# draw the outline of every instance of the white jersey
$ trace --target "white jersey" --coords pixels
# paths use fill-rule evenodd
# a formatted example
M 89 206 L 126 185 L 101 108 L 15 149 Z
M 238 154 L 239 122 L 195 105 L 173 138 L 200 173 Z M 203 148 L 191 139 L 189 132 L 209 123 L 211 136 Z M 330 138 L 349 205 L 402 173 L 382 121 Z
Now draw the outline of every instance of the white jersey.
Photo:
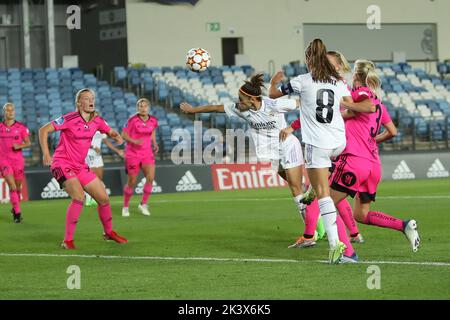
M 267 97 L 263 97 L 261 107 L 258 111 L 252 110 L 241 112 L 235 103 L 231 103 L 224 105 L 224 109 L 228 117 L 239 117 L 243 119 L 250 125 L 252 138 L 255 144 L 256 154 L 258 159 L 276 160 L 280 159 L 280 147 L 279 136 L 280 130 L 286 128 L 287 126 L 284 116 L 284 113 L 295 110 L 297 107 L 295 99 L 271 99 Z M 292 143 L 292 139 L 298 139 L 294 136 L 290 134 L 283 144 L 287 144 Z
M 93 149 L 91 148 L 97 148 L 101 149 L 101 146 L 102 140 L 106 138 L 108 136 L 105 134 L 103 134 L 98 131 L 97 131 L 93 137 L 92 139 L 91 146 L 91 147 L 88 152 L 88 155 L 93 156 L 102 156 L 99 154 Z
M 340 112 L 340 101 L 343 96 L 352 96 L 347 85 L 341 80 L 328 83 L 318 82 L 314 82 L 310 73 L 298 76 L 290 81 L 288 85 L 284 85 L 281 89 L 284 94 L 299 93 L 301 101 L 300 115 L 302 135 L 302 141 L 306 144 L 312 145 L 324 149 L 334 149 L 346 144 L 345 129 L 344 122 Z

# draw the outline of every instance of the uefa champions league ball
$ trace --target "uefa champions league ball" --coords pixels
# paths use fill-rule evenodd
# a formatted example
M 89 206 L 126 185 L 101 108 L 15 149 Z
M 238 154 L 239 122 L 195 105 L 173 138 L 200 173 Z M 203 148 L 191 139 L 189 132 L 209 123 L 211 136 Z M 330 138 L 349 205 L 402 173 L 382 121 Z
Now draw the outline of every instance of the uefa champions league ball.
M 186 59 L 186 65 L 191 71 L 198 72 L 202 72 L 206 70 L 210 65 L 211 59 L 210 54 L 205 50 L 201 48 L 193 48 L 188 51 Z

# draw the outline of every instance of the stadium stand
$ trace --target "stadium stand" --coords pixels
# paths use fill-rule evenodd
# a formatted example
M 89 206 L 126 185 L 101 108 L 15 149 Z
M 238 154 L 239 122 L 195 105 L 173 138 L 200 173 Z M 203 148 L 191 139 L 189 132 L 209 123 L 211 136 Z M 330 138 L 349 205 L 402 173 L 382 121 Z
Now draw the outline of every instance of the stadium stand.
M 203 73 L 193 73 L 180 66 L 174 67 L 160 67 L 126 68 L 118 66 L 114 68 L 111 83 L 100 81 L 92 74 L 87 74 L 78 69 L 16 69 L 0 70 L 0 106 L 11 100 L 16 106 L 17 120 L 25 122 L 30 129 L 35 141 L 38 128 L 52 119 L 73 110 L 74 95 L 80 88 L 89 87 L 97 91 L 97 108 L 109 124 L 115 128 L 122 128 L 128 117 L 134 113 L 137 96 L 147 96 L 152 102 L 152 114 L 159 119 L 158 138 L 160 143 L 162 156 L 169 155 L 175 142 L 171 140 L 172 130 L 178 128 L 185 128 L 193 135 L 194 130 L 193 119 L 181 114 L 178 105 L 183 101 L 196 105 L 209 104 L 221 104 L 236 101 L 236 93 L 243 81 L 249 78 L 255 71 L 251 66 L 229 66 L 211 67 Z M 450 62 L 436 64 L 438 73 L 430 74 L 421 69 L 415 69 L 406 63 L 401 64 L 379 63 L 377 68 L 383 83 L 380 95 L 399 129 L 399 135 L 382 147 L 386 149 L 431 148 L 448 147 L 450 118 L 450 78 L 446 78 L 446 74 L 450 72 Z M 228 128 L 240 128 L 247 129 L 246 124 L 237 119 L 227 120 L 224 114 L 197 114 L 195 119 L 203 121 L 203 130 L 212 126 L 223 129 Z M 305 66 L 297 62 L 282 66 L 287 78 L 308 72 Z M 40 159 L 39 149 L 36 145 L 31 149 L 25 149 L 24 154 L 31 161 Z M 289 124 L 297 118 L 297 113 L 289 113 L 285 117 Z M 103 146 L 104 154 L 112 154 L 107 147 Z M 269 82 L 270 76 L 265 73 L 265 81 Z M 57 140 L 57 136 L 52 138 L 53 145 Z

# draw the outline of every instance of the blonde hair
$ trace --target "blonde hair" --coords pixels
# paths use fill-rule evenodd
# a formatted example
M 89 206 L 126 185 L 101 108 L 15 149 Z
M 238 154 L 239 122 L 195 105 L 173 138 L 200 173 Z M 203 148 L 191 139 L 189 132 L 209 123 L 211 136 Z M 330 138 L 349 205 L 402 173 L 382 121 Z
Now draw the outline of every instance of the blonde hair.
M 351 68 L 347 60 L 343 54 L 338 51 L 328 51 L 327 53 L 335 58 L 340 66 L 342 66 L 341 68 L 341 72 L 344 73 L 349 73 L 351 72 Z
M 88 88 L 83 88 L 76 93 L 75 98 L 75 104 L 77 112 L 79 110 L 78 105 L 79 102 L 81 98 L 81 94 L 85 92 L 90 92 L 94 97 L 95 99 L 95 93 L 92 89 Z
M 381 80 L 377 74 L 375 70 L 375 64 L 371 61 L 362 59 L 356 61 L 354 68 L 354 73 L 356 77 L 363 85 L 368 87 L 373 90 L 375 90 L 381 87 Z
M 146 102 L 150 108 L 150 101 L 146 98 L 141 98 L 137 100 L 136 104 L 136 108 L 139 108 L 139 105 L 144 102 Z
M 9 102 L 8 102 L 4 104 L 2 108 L 3 112 L 5 112 L 7 107 L 10 106 L 12 106 L 15 110 L 15 105 L 13 103 Z

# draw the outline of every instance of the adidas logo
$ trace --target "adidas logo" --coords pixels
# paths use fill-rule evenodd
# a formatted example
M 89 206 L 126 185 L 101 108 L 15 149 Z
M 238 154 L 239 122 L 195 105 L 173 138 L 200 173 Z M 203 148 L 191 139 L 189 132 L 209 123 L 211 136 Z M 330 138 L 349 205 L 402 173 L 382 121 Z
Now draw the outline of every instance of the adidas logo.
M 445 170 L 444 166 L 443 165 L 439 159 L 437 158 L 433 163 L 431 167 L 428 169 L 427 176 L 428 178 L 432 178 L 449 177 L 449 171 Z
M 198 191 L 202 190 L 202 186 L 198 182 L 189 169 L 179 181 L 176 187 L 176 191 L 182 191 L 180 192 L 187 191 Z
M 415 175 L 410 169 L 404 160 L 402 160 L 398 166 L 397 166 L 392 175 L 392 178 L 395 180 L 408 179 L 415 179 Z
M 143 193 L 143 189 L 146 182 L 146 178 L 144 177 L 138 184 L 135 189 L 135 193 L 137 194 L 141 194 Z M 152 189 L 152 193 L 161 193 L 162 191 L 161 185 L 160 187 L 155 180 L 153 180 Z
M 60 187 L 56 179 L 52 177 L 52 179 L 43 190 L 41 193 L 41 198 L 45 199 L 60 198 L 65 198 L 70 196 L 63 190 Z

